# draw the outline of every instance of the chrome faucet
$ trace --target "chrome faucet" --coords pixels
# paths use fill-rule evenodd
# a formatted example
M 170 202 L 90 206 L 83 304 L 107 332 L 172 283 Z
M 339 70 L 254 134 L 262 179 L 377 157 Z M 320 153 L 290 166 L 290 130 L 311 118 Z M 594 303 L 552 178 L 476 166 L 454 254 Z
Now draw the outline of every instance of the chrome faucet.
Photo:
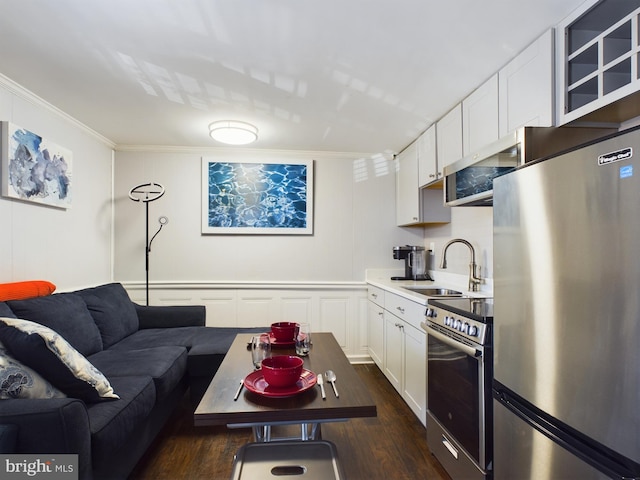
M 482 280 L 477 275 L 477 271 L 478 267 L 475 260 L 475 251 L 472 245 L 467 241 L 463 239 L 452 239 L 444 246 L 443 253 L 440 268 L 445 269 L 447 268 L 446 255 L 447 250 L 452 244 L 457 243 L 461 243 L 465 245 L 470 249 L 471 255 L 471 259 L 469 275 L 469 282 L 468 287 L 469 291 L 478 291 L 480 284 Z

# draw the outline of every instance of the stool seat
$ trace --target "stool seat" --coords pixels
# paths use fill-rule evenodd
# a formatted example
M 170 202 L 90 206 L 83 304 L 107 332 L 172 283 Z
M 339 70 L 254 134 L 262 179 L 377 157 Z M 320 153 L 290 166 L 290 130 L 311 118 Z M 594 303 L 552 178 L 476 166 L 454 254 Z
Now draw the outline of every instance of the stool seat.
M 321 441 L 279 441 L 267 443 L 250 443 L 241 447 L 234 457 L 231 479 L 236 480 L 274 479 L 285 477 L 289 480 L 295 480 L 299 478 L 305 480 L 327 480 L 334 479 L 339 480 L 345 478 L 338 461 L 336 447 L 332 442 L 323 440 Z

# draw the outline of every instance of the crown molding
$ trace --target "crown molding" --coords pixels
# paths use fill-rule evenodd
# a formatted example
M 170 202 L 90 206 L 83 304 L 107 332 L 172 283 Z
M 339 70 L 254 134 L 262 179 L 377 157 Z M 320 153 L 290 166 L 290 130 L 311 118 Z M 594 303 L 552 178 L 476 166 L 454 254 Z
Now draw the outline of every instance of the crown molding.
M 17 83 L 4 75 L 0 73 L 0 87 L 3 87 L 16 96 L 38 107 L 48 111 L 54 114 L 110 148 L 114 149 L 116 145 L 115 143 L 84 124 L 55 106 L 40 97 Z
M 211 155 L 216 154 L 234 155 L 263 155 L 268 154 L 282 156 L 302 156 L 316 158 L 336 158 L 349 159 L 368 158 L 377 155 L 370 152 L 344 152 L 324 151 L 290 150 L 262 149 L 238 147 L 208 147 L 186 146 L 141 145 L 122 145 L 120 144 L 115 147 L 115 151 L 124 152 L 164 153 L 181 154 Z

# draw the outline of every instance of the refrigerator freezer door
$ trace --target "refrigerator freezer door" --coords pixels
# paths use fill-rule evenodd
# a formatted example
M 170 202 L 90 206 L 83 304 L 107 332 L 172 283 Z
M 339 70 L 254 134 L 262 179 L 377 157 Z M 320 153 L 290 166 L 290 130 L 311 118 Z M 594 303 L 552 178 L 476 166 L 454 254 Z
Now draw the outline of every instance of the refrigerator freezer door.
M 575 480 L 597 480 L 610 478 L 572 454 L 532 427 L 494 399 L 494 480 L 529 480 L 552 479 Z
M 635 130 L 530 166 L 496 179 L 494 187 L 494 378 L 535 406 L 594 440 L 640 464 L 640 347 L 640 164 L 640 130 Z

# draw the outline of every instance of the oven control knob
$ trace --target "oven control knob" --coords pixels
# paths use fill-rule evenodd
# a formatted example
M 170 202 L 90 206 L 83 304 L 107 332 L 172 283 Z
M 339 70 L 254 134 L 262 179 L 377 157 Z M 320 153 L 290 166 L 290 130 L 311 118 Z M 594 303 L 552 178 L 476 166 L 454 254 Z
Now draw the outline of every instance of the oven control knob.
M 464 322 L 464 324 L 461 329 L 460 331 L 464 333 L 469 334 L 470 332 L 470 325 L 468 322 Z
M 426 310 L 425 316 L 428 318 L 435 318 L 437 317 L 437 313 L 436 310 L 429 307 Z
M 476 337 L 478 336 L 478 327 L 474 325 L 470 325 L 469 328 L 468 334 L 471 336 Z
M 444 322 L 445 326 L 452 326 L 453 322 L 453 318 L 447 315 L 448 316 L 445 316 Z
M 453 328 L 459 331 L 462 331 L 462 321 L 460 320 L 456 320 L 453 326 Z

